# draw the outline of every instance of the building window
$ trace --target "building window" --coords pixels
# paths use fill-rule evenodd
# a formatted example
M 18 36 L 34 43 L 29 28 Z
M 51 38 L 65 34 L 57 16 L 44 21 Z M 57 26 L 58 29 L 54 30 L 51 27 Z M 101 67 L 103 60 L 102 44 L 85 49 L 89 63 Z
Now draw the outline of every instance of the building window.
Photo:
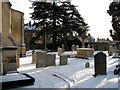
M 36 33 L 33 33 L 33 37 L 36 37 Z
M 25 33 L 25 38 L 28 38 L 29 36 L 29 34 L 27 33 Z

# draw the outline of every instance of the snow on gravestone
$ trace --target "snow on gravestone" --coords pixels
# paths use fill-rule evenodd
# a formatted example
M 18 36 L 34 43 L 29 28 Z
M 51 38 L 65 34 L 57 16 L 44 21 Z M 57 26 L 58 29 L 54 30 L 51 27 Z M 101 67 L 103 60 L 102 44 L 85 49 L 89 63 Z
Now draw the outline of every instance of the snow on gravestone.
M 94 57 L 94 63 L 95 75 L 94 74 L 95 78 L 97 75 L 106 75 L 106 55 L 102 52 L 97 53 Z

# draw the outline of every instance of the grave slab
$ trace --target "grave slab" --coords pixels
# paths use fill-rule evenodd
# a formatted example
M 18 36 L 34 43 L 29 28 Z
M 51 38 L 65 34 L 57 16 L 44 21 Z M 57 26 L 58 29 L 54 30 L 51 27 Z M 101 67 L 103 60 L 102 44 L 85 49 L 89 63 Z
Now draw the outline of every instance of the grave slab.
M 7 89 L 19 87 L 23 86 L 30 85 L 34 84 L 35 80 L 34 78 L 27 74 L 23 73 L 10 73 L 12 74 L 7 74 L 3 76 L 2 77 L 1 84 L 2 82 L 2 89 Z

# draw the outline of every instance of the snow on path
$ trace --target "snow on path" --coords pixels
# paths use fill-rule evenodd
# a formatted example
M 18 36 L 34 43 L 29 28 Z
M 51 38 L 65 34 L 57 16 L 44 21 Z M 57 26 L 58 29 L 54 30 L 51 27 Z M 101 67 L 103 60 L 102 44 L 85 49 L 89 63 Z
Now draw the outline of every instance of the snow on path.
M 40 68 L 36 68 L 35 64 L 31 64 L 32 60 L 31 52 L 27 52 L 27 57 L 23 58 L 20 59 L 20 63 L 21 65 L 19 69 L 18 67 L 18 71 L 21 72 L 27 73 L 35 78 L 35 82 L 34 85 L 22 87 L 23 88 L 70 88 L 68 87 L 73 88 L 118 88 L 118 76 L 113 73 L 116 64 L 117 66 L 119 58 L 112 58 L 111 56 L 107 56 L 107 75 L 98 75 L 95 79 L 92 75 L 94 74 L 94 61 L 93 59 L 91 60 L 76 58 L 68 58 L 68 65 L 59 66 L 59 56 L 55 55 L 57 56 L 56 60 L 57 66 L 53 66 Z M 90 68 L 85 68 L 85 63 L 88 62 L 90 63 Z M 54 74 L 57 74 L 59 77 L 54 76 Z M 107 55 L 109 54 L 107 52 L 103 52 Z M 99 52 L 98 51 L 96 52 L 95 50 L 95 54 Z M 70 83 L 70 86 L 67 84 Z

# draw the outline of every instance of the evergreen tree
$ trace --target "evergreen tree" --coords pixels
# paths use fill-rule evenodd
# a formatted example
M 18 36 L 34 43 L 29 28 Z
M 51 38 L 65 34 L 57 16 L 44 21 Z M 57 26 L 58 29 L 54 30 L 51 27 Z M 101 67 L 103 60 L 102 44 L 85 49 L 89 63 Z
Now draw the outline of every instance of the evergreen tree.
M 115 40 L 120 41 L 120 1 L 116 2 L 112 2 L 109 7 L 108 13 L 111 17 L 112 15 L 112 22 L 111 20 L 112 24 L 113 29 L 111 30 L 110 31 L 110 35 L 114 41 Z
M 32 5 L 33 10 L 34 8 L 34 13 L 33 11 L 31 19 L 36 20 L 36 23 L 33 24 L 37 26 L 43 26 L 43 28 L 41 30 L 38 36 L 34 38 L 33 38 L 32 42 L 33 41 L 37 38 L 39 37 L 39 35 L 44 34 L 46 33 L 44 32 L 52 33 L 53 35 L 53 43 L 56 43 L 56 38 L 57 36 L 64 40 L 64 42 L 68 43 L 67 42 L 67 39 L 68 41 L 69 37 L 71 37 L 75 38 L 74 34 L 73 36 L 74 31 L 76 31 L 80 37 L 81 36 L 84 34 L 85 37 L 89 27 L 88 26 L 84 21 L 84 20 L 79 13 L 74 5 L 70 5 L 72 4 L 69 2 L 51 2 L 53 3 L 49 2 L 34 2 Z

